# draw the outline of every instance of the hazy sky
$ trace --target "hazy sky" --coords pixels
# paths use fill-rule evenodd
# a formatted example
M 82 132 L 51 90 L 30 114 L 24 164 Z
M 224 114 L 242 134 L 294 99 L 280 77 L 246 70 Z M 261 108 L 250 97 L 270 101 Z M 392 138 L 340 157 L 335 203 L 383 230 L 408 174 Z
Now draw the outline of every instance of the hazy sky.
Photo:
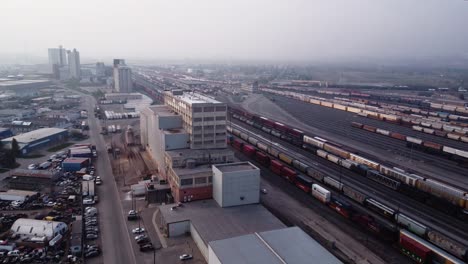
M 301 60 L 308 60 L 349 57 L 391 57 L 457 55 L 468 54 L 468 1 L 464 0 L 147 0 L 81 0 L 77 1 L 61 0 L 2 0 L 0 7 L 0 53 L 25 53 L 46 56 L 48 47 L 54 47 L 60 44 L 69 49 L 77 48 L 83 57 L 170 58 Z

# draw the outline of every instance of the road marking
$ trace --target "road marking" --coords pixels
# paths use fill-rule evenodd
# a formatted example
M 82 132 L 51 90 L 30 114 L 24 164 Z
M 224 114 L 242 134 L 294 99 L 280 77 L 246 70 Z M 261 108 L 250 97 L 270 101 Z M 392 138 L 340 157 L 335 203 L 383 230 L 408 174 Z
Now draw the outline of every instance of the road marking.
M 162 246 L 164 247 L 162 248 L 167 248 L 167 242 L 165 238 L 161 233 L 156 223 L 156 214 L 158 213 L 159 209 L 157 209 L 153 214 L 152 218 L 152 222 L 158 236 Z

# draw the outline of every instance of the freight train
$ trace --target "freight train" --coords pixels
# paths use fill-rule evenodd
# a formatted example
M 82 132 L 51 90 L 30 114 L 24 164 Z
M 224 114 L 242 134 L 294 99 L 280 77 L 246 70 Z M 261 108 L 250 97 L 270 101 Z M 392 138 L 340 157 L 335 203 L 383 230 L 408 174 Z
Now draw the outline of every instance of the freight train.
M 407 147 L 420 150 L 428 153 L 446 157 L 451 160 L 456 161 L 459 165 L 464 166 L 468 166 L 468 151 L 466 151 L 446 146 L 436 143 L 429 141 L 424 141 L 418 138 L 412 137 L 382 129 L 373 126 L 365 125 L 357 122 L 353 122 L 350 124 L 354 127 L 362 129 L 371 132 L 395 138 L 406 142 Z M 431 129 L 429 130 L 425 128 L 424 130 L 421 127 L 421 131 L 433 132 L 435 131 Z
M 428 204 L 447 213 L 459 216 L 465 219 L 468 214 L 468 193 L 443 183 L 405 171 L 396 167 L 387 166 L 378 162 L 369 159 L 357 154 L 349 148 L 312 135 L 308 135 L 299 130 L 274 121 L 264 117 L 252 114 L 246 111 L 230 107 L 230 113 L 232 117 L 299 147 L 304 148 L 317 155 L 341 166 L 359 173 L 386 186 L 399 191 L 405 194 Z M 389 133 L 389 136 L 395 138 L 402 140 L 407 140 L 407 136 L 397 133 Z M 259 149 L 268 152 L 267 147 L 260 143 Z M 387 133 L 381 131 L 382 134 Z
M 243 132 L 228 126 L 228 130 L 233 136 L 228 136 L 228 144 L 250 158 L 268 168 L 274 173 L 282 177 L 302 190 L 328 206 L 344 217 L 375 233 L 385 240 L 392 241 L 397 240 L 398 226 L 405 228 L 412 232 L 442 248 L 461 259 L 467 260 L 468 248 L 436 231 L 431 229 L 377 200 L 362 193 L 334 178 L 326 175 L 305 163 L 296 159 L 276 148 L 265 144 Z M 400 245 L 404 251 L 410 253 L 410 257 L 416 256 L 425 263 L 432 263 L 426 261 L 430 255 L 447 257 L 447 263 L 463 263 L 451 261 L 456 258 L 434 246 L 432 251 L 422 254 L 415 249 L 422 247 L 414 241 L 410 243 Z M 385 217 L 396 225 L 390 225 L 367 214 L 359 213 L 348 202 L 341 198 L 333 196 L 331 192 L 320 184 L 334 189 L 354 201 Z M 372 173 L 377 174 L 377 170 Z

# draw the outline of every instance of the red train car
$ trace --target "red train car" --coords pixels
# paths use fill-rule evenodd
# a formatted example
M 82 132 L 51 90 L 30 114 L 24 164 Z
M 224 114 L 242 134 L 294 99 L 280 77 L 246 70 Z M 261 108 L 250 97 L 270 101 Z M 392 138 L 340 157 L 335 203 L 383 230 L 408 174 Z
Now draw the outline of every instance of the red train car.
M 281 175 L 282 170 L 284 166 L 280 161 L 276 160 L 271 160 L 270 165 L 270 169 L 276 174 Z
M 298 175 L 297 175 L 295 183 L 297 187 L 304 191 L 304 192 L 309 193 L 311 192 L 311 190 L 313 182 L 311 178 L 305 175 L 301 174 L 300 174 Z
M 269 166 L 270 164 L 270 158 L 265 153 L 258 151 L 255 154 L 255 160 L 261 164 L 265 166 Z
M 287 181 L 294 182 L 297 175 L 296 171 L 286 166 L 284 166 L 281 171 L 281 173 L 280 175 L 285 178 L 289 180 Z
M 243 143 L 243 142 L 238 139 L 234 139 L 232 143 L 232 146 L 236 149 L 240 151 L 242 151 Z
M 256 152 L 256 148 L 254 146 L 246 144 L 244 144 L 242 148 L 242 152 L 247 156 L 250 158 L 252 158 L 254 156 Z

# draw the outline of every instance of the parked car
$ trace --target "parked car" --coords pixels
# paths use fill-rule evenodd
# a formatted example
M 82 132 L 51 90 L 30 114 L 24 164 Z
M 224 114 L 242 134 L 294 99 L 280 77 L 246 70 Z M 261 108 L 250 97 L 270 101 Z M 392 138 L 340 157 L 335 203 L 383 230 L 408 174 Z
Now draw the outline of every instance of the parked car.
M 193 258 L 193 256 L 189 254 L 182 254 L 184 255 L 180 255 L 179 258 L 179 259 L 183 261 L 184 260 L 188 260 Z
M 136 220 L 138 219 L 138 215 L 136 211 L 134 210 L 130 210 L 128 213 L 127 219 L 130 220 Z
M 84 198 L 83 200 L 83 204 L 86 205 L 91 205 L 95 204 L 95 201 L 91 198 Z
M 87 234 L 86 237 L 86 239 L 93 240 L 98 238 L 98 235 L 96 234 Z
M 153 251 L 154 249 L 153 245 L 151 243 L 147 243 L 147 244 L 140 245 L 140 251 L 144 252 L 147 251 Z
M 30 164 L 28 167 L 29 170 L 35 170 L 37 167 L 37 165 L 35 164 Z
M 145 229 L 144 228 L 138 227 L 139 228 L 134 228 L 132 231 L 132 233 L 137 234 L 144 233 L 145 231 Z

